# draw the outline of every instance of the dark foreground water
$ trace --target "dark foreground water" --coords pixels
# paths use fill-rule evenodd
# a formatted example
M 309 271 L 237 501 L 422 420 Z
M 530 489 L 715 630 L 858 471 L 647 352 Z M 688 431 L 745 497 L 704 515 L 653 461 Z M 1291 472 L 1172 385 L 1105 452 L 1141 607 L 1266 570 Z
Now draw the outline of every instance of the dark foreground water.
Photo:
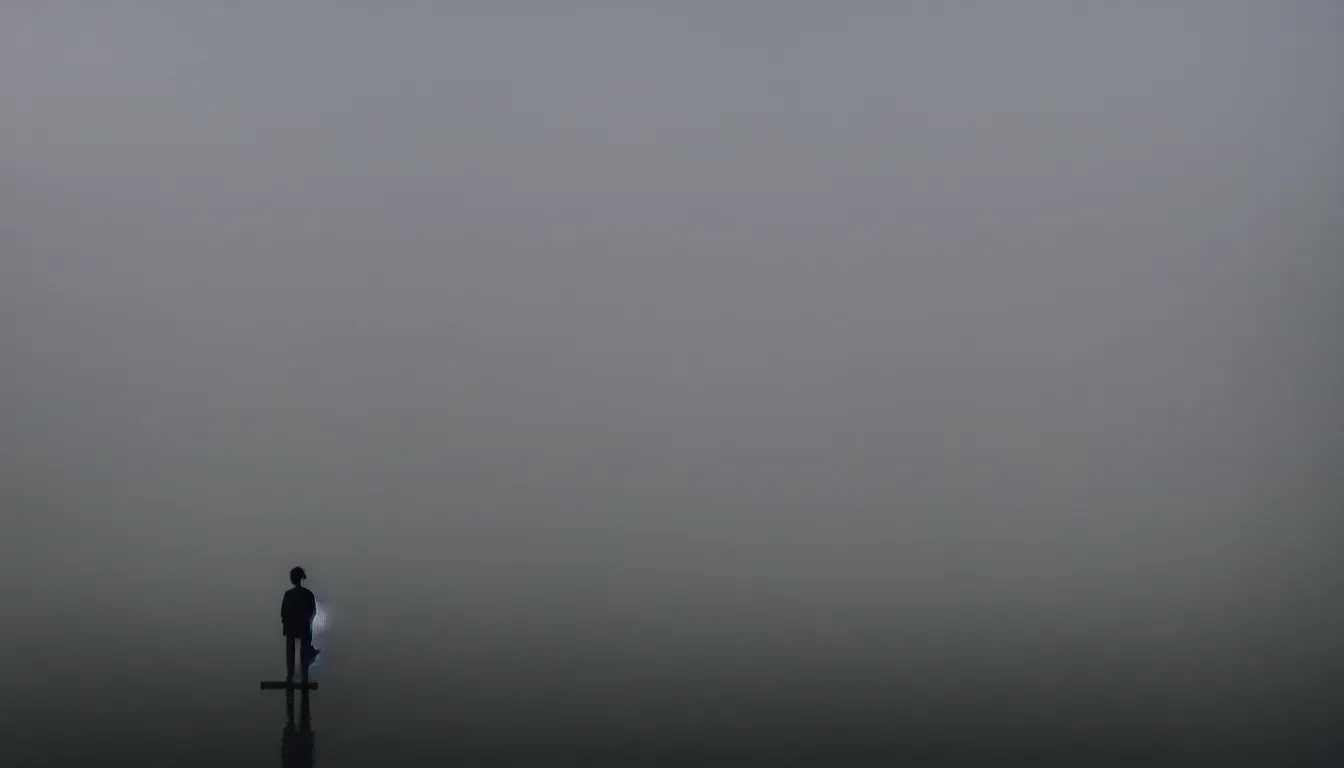
M 150 640 L 143 649 L 93 631 L 21 649 L 8 659 L 2 766 L 122 765 L 143 766 L 622 765 L 1046 765 L 1103 766 L 1206 765 L 1333 766 L 1344 764 L 1343 701 L 1323 659 L 1319 681 L 1301 672 L 1313 659 L 1301 654 L 1290 660 L 1268 654 L 1216 671 L 1173 664 L 1160 670 L 1121 650 L 1079 640 L 1050 654 L 1020 649 L 1014 657 L 990 636 L 927 642 L 918 666 L 871 668 L 869 677 L 846 673 L 844 659 L 820 658 L 788 665 L 738 652 L 735 665 L 705 649 L 698 675 L 690 652 L 661 666 L 629 655 L 562 652 L 519 639 L 491 648 L 454 649 L 446 636 L 438 657 L 428 643 L 407 642 L 405 652 L 352 654 L 360 644 L 329 637 L 329 660 L 314 675 L 322 687 L 310 696 L 306 729 L 301 697 L 295 697 L 291 726 L 284 691 L 259 691 L 258 680 L 278 676 L 280 639 L 266 659 L 261 642 L 239 642 L 231 658 L 196 632 Z

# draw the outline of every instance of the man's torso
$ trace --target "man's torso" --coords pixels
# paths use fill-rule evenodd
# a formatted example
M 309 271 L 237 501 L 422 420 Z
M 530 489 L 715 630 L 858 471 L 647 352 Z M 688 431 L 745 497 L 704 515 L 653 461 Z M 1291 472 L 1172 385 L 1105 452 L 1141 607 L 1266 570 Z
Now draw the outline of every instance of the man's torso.
M 316 601 L 312 592 L 301 586 L 297 586 L 287 591 L 282 602 L 282 618 L 283 628 L 286 635 L 307 635 L 310 630 L 311 621 L 316 609 Z

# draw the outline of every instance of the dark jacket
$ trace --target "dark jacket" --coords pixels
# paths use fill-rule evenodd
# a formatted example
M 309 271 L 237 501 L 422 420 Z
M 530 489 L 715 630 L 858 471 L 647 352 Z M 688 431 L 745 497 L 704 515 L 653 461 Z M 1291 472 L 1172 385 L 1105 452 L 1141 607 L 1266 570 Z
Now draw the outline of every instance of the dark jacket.
M 317 604 L 314 594 L 309 590 L 301 586 L 295 586 L 285 593 L 282 601 L 281 616 L 284 634 L 288 636 L 308 636 L 311 631 L 311 623 L 316 611 Z

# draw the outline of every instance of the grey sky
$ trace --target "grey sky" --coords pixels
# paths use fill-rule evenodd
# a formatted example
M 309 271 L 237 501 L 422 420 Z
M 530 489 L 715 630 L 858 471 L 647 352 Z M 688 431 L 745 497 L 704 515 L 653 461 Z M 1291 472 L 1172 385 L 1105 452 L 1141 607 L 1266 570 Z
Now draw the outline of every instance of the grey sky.
M 459 644 L 520 635 L 590 653 L 736 654 L 742 638 L 763 639 L 742 665 L 779 654 L 881 667 L 946 631 L 968 643 L 988 627 L 1044 654 L 1051 633 L 1092 633 L 1175 660 L 1216 659 L 1208 644 L 1317 633 L 1301 655 L 1277 661 L 1304 682 L 1337 644 L 1340 576 L 1341 290 L 1344 286 L 1344 7 L 1332 2 L 1084 3 L 695 4 L 511 3 L 163 4 L 10 3 L 0 23 L 0 569 L 63 565 L 51 578 L 3 580 L 18 625 L 69 604 L 119 617 L 109 632 L 134 637 L 206 594 L 218 627 L 270 617 L 276 583 L 296 560 L 345 602 L 352 646 L 428 604 Z M 414 580 L 391 602 L 378 597 L 401 577 Z M 190 567 L 191 585 L 163 582 Z

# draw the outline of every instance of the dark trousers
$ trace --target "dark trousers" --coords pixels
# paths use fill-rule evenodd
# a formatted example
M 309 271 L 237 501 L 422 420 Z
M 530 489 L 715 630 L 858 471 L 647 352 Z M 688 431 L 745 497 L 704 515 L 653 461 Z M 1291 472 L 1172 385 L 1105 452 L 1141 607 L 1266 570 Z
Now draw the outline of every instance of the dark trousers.
M 307 681 L 308 677 L 308 658 L 312 645 L 311 633 L 304 633 L 300 634 L 286 634 L 286 646 L 287 680 L 293 680 L 296 662 L 296 656 L 298 656 L 298 664 L 301 670 L 302 680 Z

